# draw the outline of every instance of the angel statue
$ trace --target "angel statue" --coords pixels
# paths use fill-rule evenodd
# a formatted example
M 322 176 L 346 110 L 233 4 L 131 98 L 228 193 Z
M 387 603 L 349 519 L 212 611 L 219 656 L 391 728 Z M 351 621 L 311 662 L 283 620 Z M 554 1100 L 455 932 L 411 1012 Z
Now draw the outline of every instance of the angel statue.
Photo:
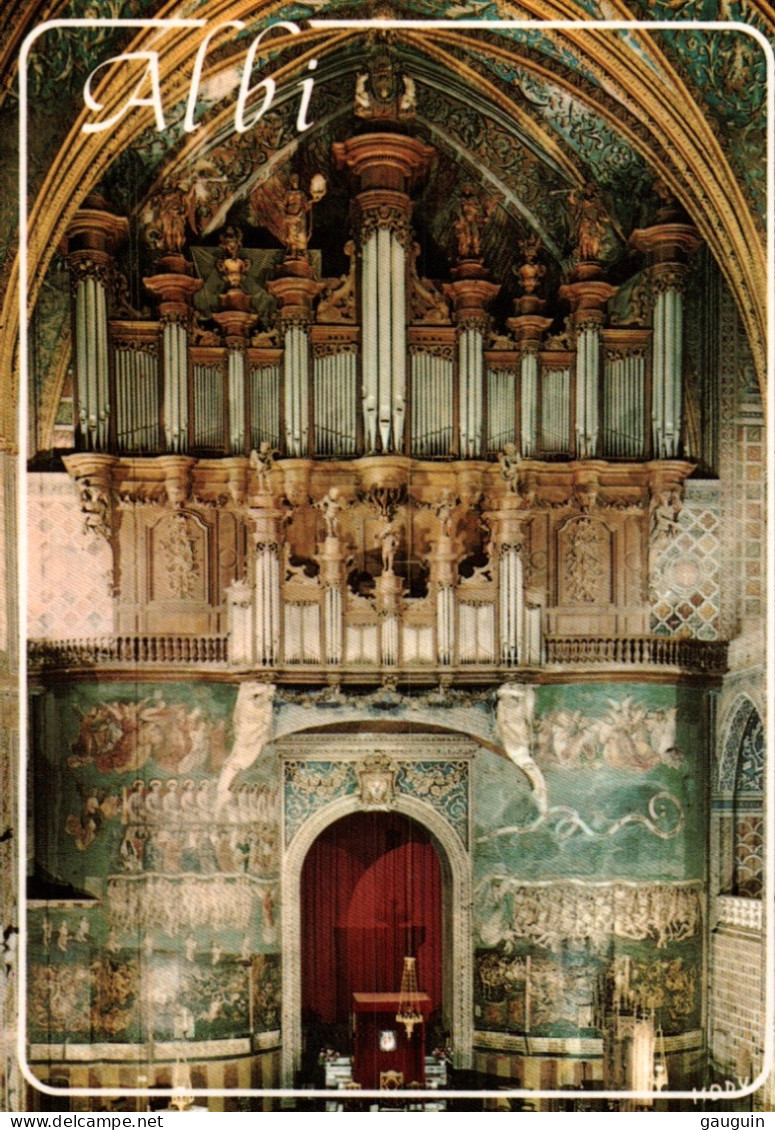
M 311 178 L 309 196 L 300 187 L 298 174 L 293 173 L 290 179 L 290 186 L 285 196 L 283 215 L 283 232 L 282 237 L 286 250 L 286 258 L 307 258 L 307 250 L 312 231 L 312 206 L 323 198 L 327 189 L 327 183 L 322 174 L 316 174 Z
M 531 755 L 535 694 L 533 686 L 508 683 L 498 688 L 498 701 L 496 711 L 496 727 L 506 754 L 527 777 L 532 788 L 535 804 L 542 815 L 546 814 L 548 805 L 547 788 L 544 776 Z

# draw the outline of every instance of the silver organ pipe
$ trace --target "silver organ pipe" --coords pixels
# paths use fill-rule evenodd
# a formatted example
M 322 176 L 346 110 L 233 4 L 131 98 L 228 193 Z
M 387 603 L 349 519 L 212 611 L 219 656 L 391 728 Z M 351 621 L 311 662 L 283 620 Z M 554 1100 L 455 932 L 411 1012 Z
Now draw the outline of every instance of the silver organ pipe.
M 454 662 L 454 632 L 455 606 L 454 589 L 448 585 L 440 585 L 437 590 L 436 609 L 437 622 L 436 626 L 437 640 L 437 658 L 440 665 L 447 665 Z
M 428 457 L 449 455 L 452 440 L 453 424 L 453 363 L 451 358 L 417 349 L 411 355 L 412 377 L 412 406 L 411 449 L 414 455 Z
M 501 451 L 506 443 L 514 443 L 516 439 L 515 430 L 516 408 L 516 393 L 515 374 L 512 370 L 496 369 L 489 369 L 487 375 L 487 450 L 491 453 Z
M 384 666 L 395 666 L 399 659 L 399 618 L 393 613 L 385 613 L 380 620 L 380 627 L 381 661 Z
M 567 454 L 570 450 L 570 368 L 545 370 L 542 374 L 541 385 L 541 446 L 543 454 Z
M 469 327 L 464 327 L 460 330 L 458 342 L 460 455 L 465 458 L 477 458 L 481 452 L 482 429 L 483 357 L 483 337 L 480 330 Z
M 315 355 L 313 376 L 314 384 L 314 428 L 315 448 L 316 454 L 344 456 L 355 454 L 357 441 L 357 413 L 356 400 L 357 356 L 352 350 Z
M 306 327 L 290 324 L 285 328 L 284 343 L 285 349 L 284 360 L 285 428 L 286 450 L 289 455 L 299 457 L 306 454 L 309 431 L 308 391 L 309 387 L 309 345 Z
M 249 375 L 250 443 L 251 448 L 258 449 L 262 442 L 269 442 L 275 449 L 280 447 L 280 366 L 276 364 L 253 367 Z
M 599 330 L 597 326 L 589 325 L 580 329 L 577 336 L 576 369 L 576 456 L 581 459 L 593 457 L 597 451 L 599 408 L 598 384 L 599 380 Z
M 188 372 L 187 337 L 185 329 L 179 322 L 169 321 L 163 326 L 162 343 L 164 386 L 164 427 L 166 447 L 169 451 L 184 452 L 188 443 Z
M 501 551 L 499 562 L 500 649 L 500 659 L 503 664 L 514 665 L 519 662 L 522 645 L 524 602 L 521 559 L 518 549 L 514 546 L 504 546 Z
M 376 450 L 378 390 L 378 344 L 376 316 L 377 282 L 377 231 L 369 236 L 362 249 L 362 259 L 363 275 L 362 281 L 363 299 L 362 307 L 363 353 L 362 357 L 363 373 L 363 394 L 362 398 L 366 452 L 370 453 Z
M 394 233 L 390 231 L 391 277 L 391 315 L 390 338 L 392 343 L 391 372 L 392 383 L 391 394 L 393 433 L 393 451 L 402 451 L 404 446 L 404 425 L 406 405 L 406 272 L 404 248 Z
M 230 349 L 228 353 L 228 369 L 227 373 L 228 393 L 229 440 L 228 449 L 231 454 L 239 454 L 244 452 L 246 439 L 245 432 L 245 356 L 243 351 L 238 349 Z
M 78 380 L 78 417 L 84 446 L 87 450 L 106 451 L 109 445 L 109 422 L 110 418 L 107 307 L 104 284 L 90 274 L 77 281 L 75 300 L 75 316 L 76 342 L 75 357 Z
M 538 358 L 535 350 L 527 350 L 522 352 L 520 368 L 520 383 L 521 387 L 520 416 L 521 421 L 520 434 L 520 451 L 524 457 L 532 457 L 536 455 L 538 396 Z
M 255 622 L 257 663 L 264 665 L 273 665 L 277 663 L 280 632 L 280 573 L 277 547 L 273 545 L 261 544 L 256 548 L 255 569 L 255 591 L 256 611 Z
M 117 443 L 120 451 L 152 452 L 158 449 L 158 428 L 159 414 L 158 391 L 158 363 L 155 354 L 145 350 L 119 349 L 114 352 L 116 396 Z
M 220 367 L 216 365 L 193 364 L 193 373 L 194 443 L 196 447 L 215 449 L 223 447 L 224 437 L 224 412 L 223 379 Z
M 645 360 L 642 352 L 606 355 L 604 373 L 603 429 L 604 433 L 603 455 L 633 458 L 640 458 L 644 455 L 645 439 Z
M 392 375 L 390 370 L 395 344 L 391 338 L 392 304 L 391 284 L 392 254 L 389 231 L 380 227 L 377 231 L 377 279 L 376 310 L 378 345 L 378 424 L 381 443 L 383 451 L 391 450 L 390 437 L 392 410 Z
M 406 267 L 404 247 L 396 234 L 387 228 L 379 227 L 365 241 L 362 252 L 363 399 L 364 427 L 367 453 L 376 451 L 378 434 L 382 451 L 402 451 L 406 393 Z
M 652 418 L 654 453 L 657 458 L 675 458 L 679 455 L 682 414 L 682 345 L 683 323 L 682 293 L 675 287 L 669 286 L 658 292 L 654 306 L 653 323 L 652 404 Z
M 339 588 L 330 585 L 325 587 L 324 594 L 325 636 L 326 648 L 325 660 L 327 664 L 341 664 L 343 657 L 342 593 Z

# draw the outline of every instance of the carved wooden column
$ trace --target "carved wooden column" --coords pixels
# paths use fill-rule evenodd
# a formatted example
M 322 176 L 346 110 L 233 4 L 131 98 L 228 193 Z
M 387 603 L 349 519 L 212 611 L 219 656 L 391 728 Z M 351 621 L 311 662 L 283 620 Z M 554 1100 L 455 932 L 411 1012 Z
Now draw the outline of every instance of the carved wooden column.
M 281 302 L 278 317 L 284 345 L 283 368 L 284 377 L 283 384 L 284 429 L 286 455 L 300 457 L 309 454 L 310 436 L 310 349 L 309 330 L 312 319 L 313 301 L 324 288 L 323 284 L 314 279 L 314 270 L 307 259 L 296 258 L 286 260 L 278 269 L 279 277 L 267 282 L 267 290 Z
M 353 204 L 358 226 L 361 263 L 361 305 L 363 378 L 362 397 L 365 452 L 403 452 L 407 389 L 407 249 L 411 241 L 410 219 L 412 206 L 409 192 L 426 173 L 435 150 L 412 137 L 386 132 L 359 135 L 332 147 L 338 168 L 347 168 L 357 181 L 359 190 Z
M 111 441 L 111 419 L 110 366 L 108 324 L 109 297 L 113 283 L 114 264 L 113 251 L 127 237 L 128 220 L 108 212 L 105 200 L 97 196 L 89 196 L 68 227 L 68 252 L 74 308 L 74 351 L 76 382 L 77 445 L 87 450 L 107 451 Z
M 652 393 L 651 404 L 653 453 L 656 458 L 672 459 L 680 456 L 682 416 L 683 292 L 689 261 L 699 247 L 700 239 L 696 229 L 690 223 L 668 222 L 635 231 L 631 237 L 632 245 L 647 255 L 650 280 L 654 293 L 652 355 Z
M 600 336 L 605 318 L 605 305 L 617 288 L 596 277 L 577 277 L 584 274 L 600 273 L 593 264 L 581 263 L 574 272 L 578 279 L 560 288 L 559 295 L 569 300 L 572 313 L 572 323 L 576 336 L 575 424 L 576 440 L 576 457 L 580 459 L 594 458 L 598 450 L 598 438 L 600 422 L 599 390 L 600 376 Z
M 188 357 L 188 331 L 192 315 L 191 303 L 193 296 L 204 284 L 193 277 L 193 266 L 178 252 L 163 256 L 158 265 L 165 271 L 142 281 L 157 299 L 162 327 L 163 423 L 166 449 L 171 452 L 182 452 L 187 449 L 189 436 Z

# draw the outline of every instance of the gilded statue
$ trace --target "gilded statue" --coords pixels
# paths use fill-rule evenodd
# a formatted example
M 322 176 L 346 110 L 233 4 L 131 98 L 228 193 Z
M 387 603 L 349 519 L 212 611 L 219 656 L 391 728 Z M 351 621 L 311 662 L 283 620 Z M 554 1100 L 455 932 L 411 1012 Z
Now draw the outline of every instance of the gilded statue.
M 573 189 L 569 195 L 569 202 L 571 210 L 571 224 L 575 243 L 574 250 L 579 260 L 598 262 L 603 254 L 607 226 L 610 222 L 610 216 L 604 205 L 598 187 L 588 182 L 584 187 Z
M 219 238 L 219 244 L 225 256 L 216 262 L 217 269 L 230 289 L 243 289 L 243 282 L 250 265 L 247 259 L 241 255 L 243 238 L 240 229 L 230 224 L 224 229 Z
M 457 238 L 459 259 L 463 260 L 480 259 L 482 251 L 481 242 L 484 227 L 494 207 L 494 201 L 488 201 L 485 205 L 477 196 L 472 185 L 467 185 L 463 188 L 459 206 L 459 214 L 453 225 Z
M 290 186 L 285 196 L 283 215 L 283 240 L 286 250 L 286 258 L 307 258 L 307 251 L 312 232 L 312 206 L 324 197 L 327 187 L 325 179 L 320 173 L 313 176 L 308 194 L 300 187 L 299 176 L 293 173 L 290 179 Z
M 535 235 L 530 235 L 519 243 L 524 257 L 524 261 L 522 265 L 514 269 L 524 293 L 528 295 L 534 294 L 538 288 L 546 273 L 546 267 L 538 261 L 538 252 L 541 246 L 539 237 Z
M 163 191 L 155 200 L 160 228 L 161 245 L 165 252 L 183 252 L 186 240 L 186 228 L 187 224 L 195 231 L 196 227 L 194 211 L 194 189 L 184 190 L 179 186 Z

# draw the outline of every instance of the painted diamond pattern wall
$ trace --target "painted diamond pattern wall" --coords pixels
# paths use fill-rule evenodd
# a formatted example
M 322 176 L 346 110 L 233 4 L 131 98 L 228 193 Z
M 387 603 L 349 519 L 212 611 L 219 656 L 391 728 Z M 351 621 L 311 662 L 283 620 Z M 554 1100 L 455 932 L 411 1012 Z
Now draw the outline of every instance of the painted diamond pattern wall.
M 678 518 L 678 530 L 661 550 L 652 569 L 651 582 L 651 630 L 656 635 L 713 640 L 719 638 L 720 598 L 720 545 L 719 492 L 717 483 L 689 482 L 686 488 L 686 496 Z

